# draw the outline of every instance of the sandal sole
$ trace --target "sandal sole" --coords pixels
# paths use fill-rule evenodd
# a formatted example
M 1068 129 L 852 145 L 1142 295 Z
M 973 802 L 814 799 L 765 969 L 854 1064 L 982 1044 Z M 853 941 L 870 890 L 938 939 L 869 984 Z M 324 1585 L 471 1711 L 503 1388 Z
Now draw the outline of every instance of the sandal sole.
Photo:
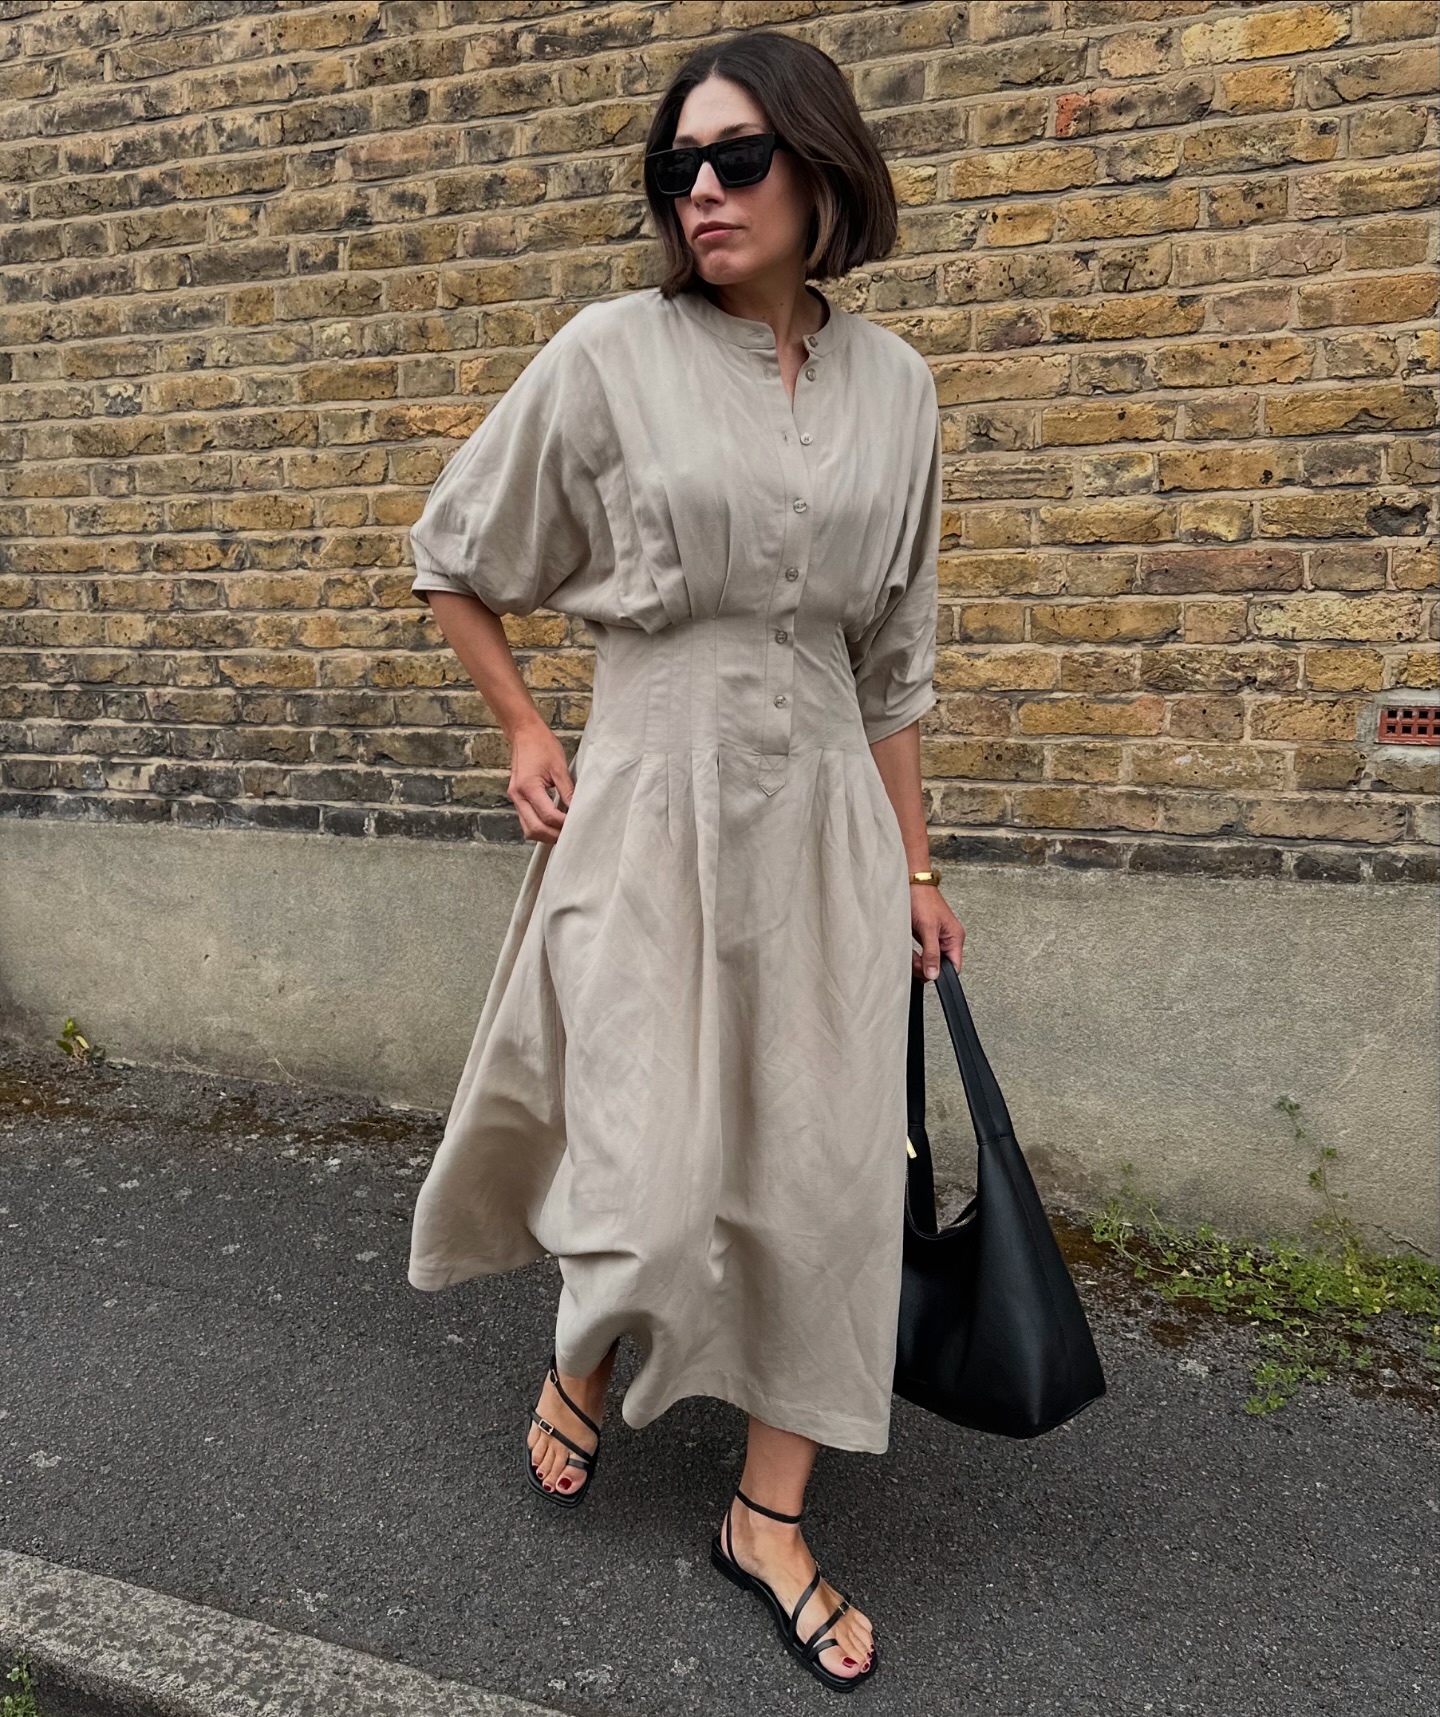
M 852 1677 L 839 1676 L 828 1670 L 816 1660 L 806 1657 L 790 1629 L 789 1617 L 766 1584 L 732 1562 L 725 1552 L 718 1535 L 711 1541 L 710 1556 L 712 1566 L 725 1578 L 740 1590 L 753 1593 L 762 1599 L 774 1620 L 783 1645 L 789 1654 L 828 1688 L 838 1692 L 852 1692 L 860 1685 L 872 1679 L 878 1666 L 878 1650 L 873 1647 L 870 1667 Z

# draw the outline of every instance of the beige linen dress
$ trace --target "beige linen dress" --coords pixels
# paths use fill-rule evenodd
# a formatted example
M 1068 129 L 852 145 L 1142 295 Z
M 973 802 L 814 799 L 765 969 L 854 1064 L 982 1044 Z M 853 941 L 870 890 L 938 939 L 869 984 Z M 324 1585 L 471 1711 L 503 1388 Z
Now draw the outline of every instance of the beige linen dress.
M 906 850 L 870 746 L 932 707 L 941 493 L 939 414 L 929 365 L 899 335 L 829 303 L 790 402 L 770 329 L 691 291 L 668 301 L 653 287 L 585 306 L 552 337 L 441 473 L 413 530 L 417 590 L 469 590 L 501 614 L 547 609 L 584 617 L 596 641 L 592 709 L 571 770 L 576 789 L 557 842 L 535 844 L 437 1153 L 416 1201 L 408 1282 L 426 1291 L 554 1254 L 563 1276 L 555 1342 L 561 1369 L 585 1375 L 625 1331 L 645 1357 L 621 1404 L 626 1423 L 643 1427 L 681 1396 L 710 1395 L 830 1446 L 878 1453 L 887 1448 L 901 1263 L 906 1119 L 904 1064 L 912 947 Z

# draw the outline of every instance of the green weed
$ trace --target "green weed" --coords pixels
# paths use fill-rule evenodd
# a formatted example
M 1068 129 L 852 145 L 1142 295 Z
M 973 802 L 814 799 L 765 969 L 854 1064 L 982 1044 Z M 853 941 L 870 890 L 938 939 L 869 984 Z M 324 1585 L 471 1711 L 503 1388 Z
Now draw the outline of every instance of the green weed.
M 1207 1222 L 1188 1229 L 1165 1220 L 1134 1191 L 1132 1163 L 1122 1166 L 1122 1187 L 1090 1221 L 1091 1238 L 1129 1263 L 1134 1279 L 1146 1282 L 1166 1299 L 1192 1310 L 1204 1309 L 1249 1323 L 1262 1352 L 1253 1369 L 1247 1412 L 1266 1413 L 1285 1405 L 1303 1385 L 1375 1367 L 1380 1321 L 1398 1318 L 1425 1331 L 1419 1361 L 1427 1387 L 1440 1382 L 1440 1267 L 1417 1253 L 1378 1253 L 1367 1244 L 1341 1208 L 1346 1195 L 1332 1184 L 1331 1169 L 1338 1156 L 1335 1148 L 1316 1144 L 1300 1120 L 1300 1104 L 1284 1095 L 1274 1105 L 1290 1120 L 1295 1140 L 1315 1154 L 1307 1181 L 1323 1203 L 1307 1234 L 1252 1242 L 1226 1238 Z
M 93 1045 L 80 1033 L 76 1020 L 67 1017 L 60 1037 L 56 1041 L 64 1053 L 88 1064 L 98 1065 L 105 1061 L 106 1053 L 104 1049 Z
M 18 1681 L 21 1685 L 20 1693 L 0 1695 L 0 1717 L 43 1717 L 34 1695 L 35 1679 L 28 1661 L 22 1656 L 7 1672 L 5 1679 L 11 1682 Z

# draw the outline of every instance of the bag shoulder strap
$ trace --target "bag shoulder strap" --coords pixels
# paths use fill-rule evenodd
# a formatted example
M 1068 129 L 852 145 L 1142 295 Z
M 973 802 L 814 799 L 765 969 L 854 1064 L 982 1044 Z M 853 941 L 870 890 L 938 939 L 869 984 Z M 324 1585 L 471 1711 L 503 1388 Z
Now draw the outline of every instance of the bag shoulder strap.
M 956 970 L 950 958 L 942 953 L 936 985 L 959 1067 L 977 1139 L 982 1144 L 1004 1137 L 1014 1138 L 1013 1125 L 1002 1093 L 982 1047 Z

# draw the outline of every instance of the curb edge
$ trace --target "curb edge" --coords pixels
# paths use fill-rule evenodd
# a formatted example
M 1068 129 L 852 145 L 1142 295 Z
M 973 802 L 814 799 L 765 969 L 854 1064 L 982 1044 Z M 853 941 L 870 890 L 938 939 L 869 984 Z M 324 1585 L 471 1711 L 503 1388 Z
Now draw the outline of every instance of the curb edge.
M 0 1652 L 6 1669 L 23 1654 L 46 1683 L 56 1717 L 270 1717 L 279 1712 L 303 1710 L 312 1717 L 412 1717 L 421 1709 L 430 1717 L 565 1717 L 560 1713 L 514 1697 L 431 1676 L 410 1666 L 104 1576 L 65 1567 L 27 1554 L 0 1549 Z

